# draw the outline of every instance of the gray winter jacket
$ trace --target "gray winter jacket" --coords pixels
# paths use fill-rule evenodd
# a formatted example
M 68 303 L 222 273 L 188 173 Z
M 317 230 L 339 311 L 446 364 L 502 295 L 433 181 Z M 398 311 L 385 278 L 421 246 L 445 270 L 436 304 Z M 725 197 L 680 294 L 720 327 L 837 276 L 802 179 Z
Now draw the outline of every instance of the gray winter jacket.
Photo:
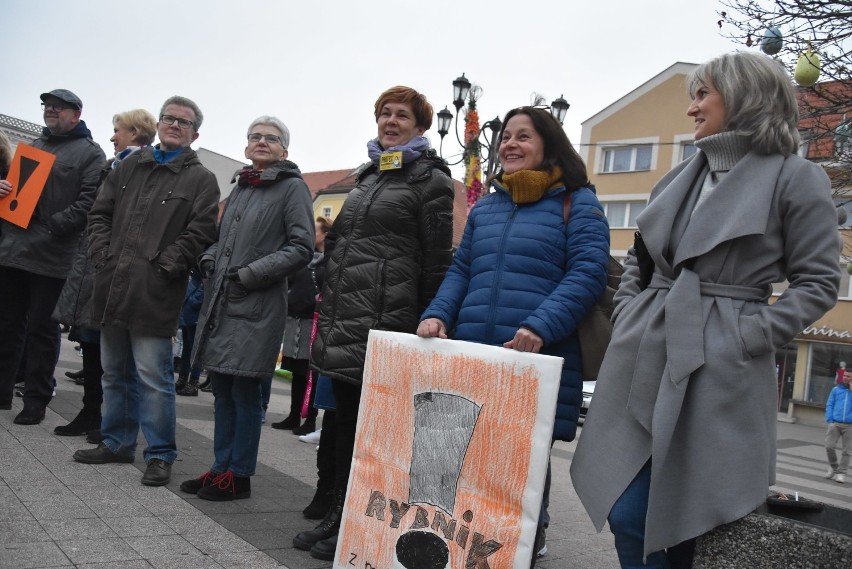
M 261 186 L 236 186 L 230 195 L 223 213 L 217 241 L 200 256 L 200 263 L 211 260 L 215 262 L 215 272 L 205 284 L 205 296 L 198 322 L 193 361 L 207 370 L 237 376 L 267 378 L 273 373 L 285 327 L 287 308 L 288 277 L 307 265 L 313 256 L 315 230 L 310 193 L 296 165 L 285 160 L 261 172 Z M 239 281 L 228 279 L 229 269 L 238 271 Z
M 797 156 L 746 154 L 721 181 L 710 198 L 693 209 L 696 185 L 708 163 L 702 150 L 666 175 L 652 191 L 649 204 L 636 221 L 657 269 L 649 286 L 641 291 L 639 271 L 632 250 L 617 295 L 612 339 L 601 367 L 594 396 L 571 466 L 574 488 L 600 532 L 613 505 L 645 463 L 652 458 L 644 553 L 648 554 L 676 544 L 746 515 L 766 500 L 767 488 L 774 483 L 777 406 L 775 351 L 792 341 L 796 334 L 835 304 L 840 276 L 837 219 L 824 169 Z M 791 285 L 772 304 L 768 303 L 772 284 L 786 279 Z
M 105 156 L 98 144 L 93 141 L 84 121 L 80 121 L 71 132 L 60 135 L 51 134 L 46 128 L 43 135 L 30 144 L 35 147 L 55 155 L 56 159 L 27 229 L 0 219 L 0 265 L 20 269 L 36 274 L 54 278 L 65 279 L 69 273 L 78 245 L 80 236 L 86 226 L 86 217 L 94 201 L 96 192 L 100 182 Z

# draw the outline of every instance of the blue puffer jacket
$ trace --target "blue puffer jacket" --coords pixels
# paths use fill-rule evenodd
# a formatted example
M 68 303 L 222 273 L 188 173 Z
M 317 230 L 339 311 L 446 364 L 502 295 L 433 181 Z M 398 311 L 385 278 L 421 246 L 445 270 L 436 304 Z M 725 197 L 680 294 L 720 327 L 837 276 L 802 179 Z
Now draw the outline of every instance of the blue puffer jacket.
M 829 397 L 826 404 L 826 421 L 830 423 L 832 422 L 843 423 L 852 423 L 852 391 L 845 383 L 834 387 L 830 393 Z
M 609 251 L 609 228 L 601 206 L 591 188 L 581 188 L 573 192 L 567 231 L 564 222 L 565 187 L 550 189 L 540 201 L 516 206 L 507 191 L 495 183 L 496 191 L 482 198 L 470 212 L 462 241 L 437 295 L 420 319 L 437 318 L 445 323 L 450 338 L 499 346 L 512 339 L 519 327 L 527 327 L 545 341 L 541 353 L 565 358 L 557 403 L 554 438 L 569 441 L 574 439 L 582 394 L 581 366 L 576 326 L 604 290 Z

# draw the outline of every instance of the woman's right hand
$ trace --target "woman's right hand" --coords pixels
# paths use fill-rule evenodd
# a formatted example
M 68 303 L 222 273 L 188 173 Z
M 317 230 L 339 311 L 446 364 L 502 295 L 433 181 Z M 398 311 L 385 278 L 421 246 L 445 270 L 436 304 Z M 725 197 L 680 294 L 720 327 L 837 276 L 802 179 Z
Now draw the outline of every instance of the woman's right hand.
M 436 337 L 445 339 L 447 338 L 445 325 L 440 319 L 434 318 L 428 318 L 422 321 L 421 321 L 417 329 L 417 335 L 424 338 Z

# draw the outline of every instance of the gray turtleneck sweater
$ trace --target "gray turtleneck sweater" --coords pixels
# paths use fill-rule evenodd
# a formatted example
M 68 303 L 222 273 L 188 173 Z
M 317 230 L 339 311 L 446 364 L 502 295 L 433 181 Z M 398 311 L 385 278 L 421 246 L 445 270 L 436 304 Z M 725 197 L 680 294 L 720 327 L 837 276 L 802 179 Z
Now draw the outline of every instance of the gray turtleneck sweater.
M 701 150 L 707 157 L 709 170 L 708 175 L 705 176 L 698 195 L 693 212 L 699 207 L 701 203 L 707 200 L 719 183 L 741 158 L 745 156 L 750 150 L 747 138 L 736 134 L 731 131 L 727 131 L 711 135 L 696 141 L 695 146 Z

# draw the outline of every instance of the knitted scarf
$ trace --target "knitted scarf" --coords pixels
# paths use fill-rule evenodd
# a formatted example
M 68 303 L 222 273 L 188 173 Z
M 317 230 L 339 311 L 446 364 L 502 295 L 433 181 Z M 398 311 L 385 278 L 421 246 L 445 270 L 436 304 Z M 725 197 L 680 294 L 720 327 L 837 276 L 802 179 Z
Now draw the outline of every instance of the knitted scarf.
M 379 143 L 378 138 L 368 141 L 367 146 L 369 159 L 378 166 L 380 157 L 383 153 L 402 152 L 403 160 L 403 164 L 409 163 L 420 157 L 423 153 L 431 148 L 429 141 L 426 137 L 420 136 L 415 136 L 404 144 L 388 148 L 384 150 Z
M 513 202 L 517 204 L 533 203 L 539 201 L 548 190 L 563 186 L 561 169 L 557 166 L 552 171 L 522 170 L 508 174 L 504 173 L 498 181 L 505 188 L 512 198 Z

